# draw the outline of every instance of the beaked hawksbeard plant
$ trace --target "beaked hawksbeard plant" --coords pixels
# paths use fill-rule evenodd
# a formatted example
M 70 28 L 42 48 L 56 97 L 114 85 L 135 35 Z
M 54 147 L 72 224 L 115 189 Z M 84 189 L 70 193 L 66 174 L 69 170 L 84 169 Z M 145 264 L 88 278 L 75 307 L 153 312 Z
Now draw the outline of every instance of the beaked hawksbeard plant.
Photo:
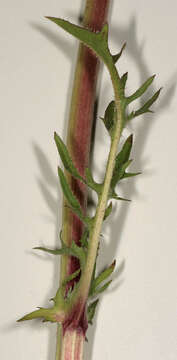
M 133 119 L 145 113 L 151 112 L 151 106 L 157 99 L 160 93 L 160 89 L 147 101 L 138 109 L 129 112 L 128 105 L 142 96 L 153 82 L 154 76 L 149 77 L 131 96 L 126 96 L 125 90 L 128 72 L 120 76 L 117 69 L 116 64 L 121 56 L 125 46 L 125 44 L 117 55 L 112 55 L 108 46 L 108 24 L 106 23 L 98 33 L 73 24 L 60 18 L 47 17 L 53 22 L 91 49 L 107 68 L 110 76 L 114 92 L 114 98 L 106 108 L 104 116 L 101 120 L 106 128 L 110 139 L 110 149 L 103 181 L 99 183 L 95 181 L 91 169 L 87 168 L 85 172 L 85 176 L 81 176 L 75 165 L 67 148 L 58 134 L 54 134 L 55 143 L 66 172 L 58 166 L 58 176 L 63 193 L 69 207 L 84 224 L 84 231 L 79 244 L 72 242 L 71 246 L 66 245 L 62 237 L 62 229 L 60 233 L 61 247 L 54 250 L 37 246 L 36 249 L 56 255 L 65 255 L 74 257 L 79 260 L 80 267 L 67 277 L 63 281 L 52 300 L 54 305 L 49 308 L 40 308 L 22 317 L 19 321 L 35 319 L 40 317 L 44 321 L 56 322 L 61 324 L 62 332 L 64 336 L 68 331 L 77 330 L 84 339 L 88 325 L 92 323 L 96 307 L 98 303 L 100 294 L 107 289 L 111 282 L 110 277 L 115 268 L 115 261 L 103 271 L 97 275 L 96 266 L 101 229 L 103 221 L 109 217 L 112 211 L 112 200 L 118 200 L 130 201 L 119 196 L 116 191 L 117 184 L 127 178 L 136 176 L 141 173 L 134 173 L 127 170 L 132 161 L 130 156 L 133 140 L 133 135 L 129 136 L 124 143 L 120 151 L 118 153 L 118 147 L 122 132 L 126 125 Z M 84 184 L 97 194 L 97 205 L 95 209 L 95 213 L 92 217 L 84 213 L 67 180 L 66 173 L 67 171 L 70 175 Z

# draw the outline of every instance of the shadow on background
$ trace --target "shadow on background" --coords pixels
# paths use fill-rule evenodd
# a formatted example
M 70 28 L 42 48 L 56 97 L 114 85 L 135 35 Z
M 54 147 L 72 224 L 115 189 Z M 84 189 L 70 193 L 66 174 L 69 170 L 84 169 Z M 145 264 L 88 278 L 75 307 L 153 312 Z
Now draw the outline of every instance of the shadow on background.
M 56 226 L 56 247 L 59 243 L 58 238 L 61 222 L 58 209 L 61 202 L 62 195 L 59 189 L 57 175 L 53 171 L 45 154 L 41 148 L 39 148 L 37 144 L 33 144 L 33 149 L 35 153 L 39 166 L 41 177 L 38 181 L 40 190 L 51 212 L 52 220 Z M 118 42 L 118 49 L 126 40 L 127 44 L 126 50 L 135 62 L 140 74 L 140 83 L 143 83 L 151 74 L 143 54 L 143 46 L 137 42 L 137 23 L 134 16 L 128 25 L 123 27 L 112 27 L 111 37 Z M 130 205 L 126 203 L 119 203 L 119 213 L 113 212 L 112 220 L 109 221 L 111 244 L 105 244 L 102 248 L 102 257 L 105 263 L 110 264 L 118 251 L 121 239 L 121 235 L 126 219 L 128 209 Z M 39 32 L 49 40 L 53 44 L 68 58 L 72 61 L 72 64 L 69 83 L 73 83 L 73 77 L 76 58 L 76 51 L 73 46 L 62 40 L 62 35 L 58 32 L 47 29 L 43 26 L 32 23 L 31 25 L 34 30 Z M 136 142 L 133 150 L 136 161 L 136 170 L 143 170 L 146 159 L 143 158 L 143 150 L 148 137 L 155 121 L 154 115 L 147 115 L 145 122 L 141 117 L 140 124 L 136 138 Z M 170 81 L 171 87 L 165 86 L 165 90 L 157 105 L 155 105 L 156 113 L 160 113 L 166 109 L 170 104 L 175 90 L 175 84 Z M 88 331 L 88 343 L 86 346 L 85 360 L 91 360 L 94 343 L 97 319 L 99 308 L 95 317 L 94 324 Z M 47 325 L 49 328 L 48 360 L 55 359 L 56 326 L 52 325 Z M 136 181 L 132 179 L 125 182 L 122 187 L 127 197 L 131 199 L 137 192 L 136 187 Z M 55 293 L 59 279 L 59 259 L 54 262 L 54 282 L 47 298 L 47 300 Z M 115 291 L 121 284 L 120 276 L 124 270 L 125 263 L 123 262 L 119 267 L 115 275 L 118 275 L 118 281 L 114 288 L 107 292 Z M 67 107 L 65 114 L 65 125 L 67 123 L 69 111 Z M 53 195 L 53 189 L 59 194 L 57 200 Z M 71 99 L 71 86 L 68 90 L 68 99 Z M 53 262 L 53 257 L 47 256 L 45 257 Z M 65 138 L 67 127 L 64 130 L 63 138 Z M 157 90 L 151 86 L 151 93 Z M 117 229 L 119 229 L 119 236 L 117 239 Z M 75 60 L 73 63 L 73 52 L 75 55 Z M 103 140 L 98 136 L 98 142 Z M 95 120 L 97 115 L 95 110 Z M 96 103 L 98 105 L 99 98 Z M 43 259 L 40 255 L 36 255 Z M 148 96 L 151 94 L 148 91 Z

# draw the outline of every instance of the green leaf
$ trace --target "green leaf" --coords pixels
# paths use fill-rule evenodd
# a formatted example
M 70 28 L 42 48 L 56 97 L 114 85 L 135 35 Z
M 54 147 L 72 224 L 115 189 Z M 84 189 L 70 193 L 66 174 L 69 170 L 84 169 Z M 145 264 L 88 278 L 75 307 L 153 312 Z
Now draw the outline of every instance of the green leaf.
M 92 174 L 89 168 L 86 168 L 85 173 L 86 178 L 86 182 L 87 186 L 88 186 L 93 190 L 99 195 L 101 193 L 103 186 L 103 185 L 98 183 L 94 181 Z
M 112 56 L 114 63 L 114 64 L 118 61 L 122 54 L 122 53 L 126 46 L 126 43 L 124 43 L 119 53 L 115 55 L 112 55 Z
M 18 320 L 16 321 L 19 322 L 27 320 L 31 320 L 39 318 L 41 318 L 45 319 L 45 321 L 57 322 L 56 321 L 54 317 L 54 315 L 53 308 L 49 309 L 41 308 L 38 309 L 40 310 L 36 310 L 26 315 Z
M 58 152 L 60 156 L 62 161 L 65 168 L 71 175 L 80 180 L 83 182 L 85 182 L 83 178 L 80 175 L 78 171 L 74 165 L 70 155 L 65 144 L 63 142 L 59 135 L 55 132 L 54 134 L 54 138 L 58 151 Z
M 36 247 L 33 249 L 39 250 L 55 255 L 64 255 L 73 256 L 79 259 L 81 268 L 82 270 L 85 265 L 86 259 L 86 254 L 83 248 L 76 245 L 74 241 L 73 241 L 70 247 L 66 246 L 63 242 L 62 244 L 62 248 L 56 249 L 54 250 L 43 247 Z
M 70 188 L 69 184 L 68 184 L 65 176 L 61 168 L 59 166 L 58 169 L 58 173 L 60 181 L 61 186 L 65 197 L 68 203 L 74 212 L 80 219 L 84 221 L 84 218 L 81 207 L 77 199 L 74 195 Z
M 75 272 L 68 276 L 66 278 L 63 282 L 62 285 L 65 285 L 69 282 L 76 278 L 80 273 L 81 269 L 76 270 Z
M 113 59 L 108 47 L 108 24 L 105 24 L 100 32 L 94 32 L 71 23 L 65 20 L 59 18 L 51 17 L 46 17 L 50 20 L 55 23 L 69 33 L 82 42 L 94 51 L 97 56 L 101 58 L 108 67 L 109 69 L 110 65 L 114 65 Z
M 81 269 L 83 272 L 84 266 L 85 268 L 86 258 L 86 253 L 83 248 L 79 246 L 73 241 L 72 240 L 71 249 L 73 252 L 74 256 L 78 258 L 80 262 Z
M 87 249 L 88 249 L 88 240 L 89 232 L 87 228 L 84 230 L 84 231 L 82 236 L 80 240 L 81 246 Z
M 89 305 L 87 309 L 87 319 L 89 324 L 92 324 L 92 321 L 94 317 L 96 309 L 96 307 L 99 301 L 99 299 L 96 300 L 90 304 Z
M 141 172 L 133 173 L 129 172 L 125 172 L 122 178 L 122 179 L 136 176 L 142 174 Z
M 104 118 L 101 118 L 108 132 L 111 137 L 112 138 L 114 130 L 116 116 L 116 112 L 115 101 L 111 101 L 106 109 L 105 113 Z
M 128 97 L 126 97 L 126 103 L 128 104 L 137 99 L 145 93 L 148 88 L 152 83 L 155 77 L 155 75 L 152 76 L 145 81 L 139 89 L 130 96 Z
M 154 112 L 150 110 L 150 108 L 153 104 L 158 98 L 162 89 L 160 88 L 144 105 L 139 109 L 135 111 L 133 111 L 128 115 L 127 119 L 128 121 L 131 120 L 131 119 L 141 115 L 145 113 L 150 113 Z
M 121 197 L 119 197 L 116 193 L 112 193 L 114 194 L 110 197 L 116 200 L 124 201 L 127 202 L 131 202 L 131 200 Z
M 122 89 L 125 90 L 125 86 L 127 81 L 128 76 L 128 72 L 127 72 L 125 73 L 124 73 L 120 80 Z
M 111 275 L 115 268 L 116 262 L 115 260 L 110 266 L 99 274 L 96 278 L 92 280 L 91 286 L 89 294 L 91 296 L 93 296 L 98 293 L 104 291 L 105 287 L 102 291 L 101 289 L 104 287 L 97 289 L 100 284 L 104 281 Z
M 43 247 L 35 247 L 32 249 L 36 250 L 40 250 L 48 253 L 54 255 L 74 255 L 71 252 L 70 248 L 64 247 L 59 249 L 55 249 L 55 250 Z
M 129 158 L 133 142 L 133 135 L 130 135 L 125 142 L 122 148 L 122 149 L 117 156 L 116 156 L 114 169 L 112 178 L 111 183 L 111 189 L 114 189 L 119 180 L 122 178 L 126 169 L 129 165 L 131 161 Z
M 98 288 L 94 291 L 93 296 L 95 296 L 105 291 L 109 286 L 111 284 L 112 280 L 109 281 L 102 286 Z
M 110 202 L 109 206 L 106 208 L 104 216 L 104 220 L 106 220 L 109 215 L 111 214 L 112 210 L 112 202 Z

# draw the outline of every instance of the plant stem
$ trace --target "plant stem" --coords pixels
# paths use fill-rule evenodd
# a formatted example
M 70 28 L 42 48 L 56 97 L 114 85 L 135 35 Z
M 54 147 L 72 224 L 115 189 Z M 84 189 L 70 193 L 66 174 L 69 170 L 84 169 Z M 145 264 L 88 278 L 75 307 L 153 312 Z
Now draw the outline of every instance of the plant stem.
M 74 163 L 82 176 L 84 177 L 85 169 L 88 165 L 90 149 L 91 134 L 93 119 L 93 112 L 99 66 L 99 61 L 93 53 L 84 45 L 80 43 L 79 49 L 72 95 L 67 138 L 67 145 Z M 82 360 L 83 344 L 84 335 L 82 333 L 82 341 L 77 329 L 73 330 L 73 334 L 67 332 L 62 336 L 62 330 L 60 325 L 58 325 L 57 336 L 57 341 L 56 360 Z M 110 0 L 87 0 L 86 5 L 83 22 L 84 26 L 96 31 L 100 30 L 106 21 Z M 63 211 L 63 218 L 62 237 L 64 242 L 69 246 L 73 239 L 77 244 L 81 237 L 83 230 L 83 224 L 71 211 L 66 205 L 64 200 Z M 68 182 L 79 201 L 84 211 L 86 210 L 87 200 L 87 193 L 85 185 L 74 179 L 67 173 Z M 77 269 L 79 264 L 74 257 L 62 256 L 61 261 L 60 282 L 62 282 L 66 277 Z M 69 356 L 67 341 L 69 342 L 69 334 L 72 339 L 72 347 L 76 349 L 74 357 Z M 75 337 L 74 332 L 77 333 Z
M 99 66 L 99 60 L 87 47 L 80 43 L 77 62 L 76 66 L 72 97 L 68 128 L 67 145 L 73 161 L 82 176 L 84 176 L 85 168 L 88 167 L 90 148 L 91 134 L 93 119 L 93 112 Z M 86 5 L 83 22 L 83 26 L 84 26 L 96 31 L 100 30 L 105 22 L 107 17 L 108 7 L 111 0 L 87 0 Z M 63 213 L 63 218 L 62 237 L 64 242 L 68 245 L 70 245 L 73 239 L 77 244 L 81 237 L 83 230 L 83 224 L 71 211 L 66 205 L 64 200 Z M 86 187 L 67 173 L 67 179 L 74 193 L 78 199 L 84 211 L 86 210 L 87 202 L 87 191 Z M 77 260 L 72 257 L 62 256 L 61 263 L 61 281 L 79 268 L 79 264 Z
M 81 302 L 83 306 L 88 296 L 92 275 L 94 268 L 97 252 L 99 241 L 100 234 L 108 198 L 111 180 L 112 178 L 117 150 L 121 135 L 123 125 L 124 111 L 124 105 L 121 99 L 122 92 L 119 75 L 115 66 L 113 65 L 110 71 L 110 68 L 109 70 L 114 90 L 116 110 L 117 112 L 116 128 L 115 129 L 108 158 L 103 187 L 102 193 L 100 197 L 96 212 L 95 218 L 92 230 L 90 233 L 89 242 L 88 240 L 89 245 L 86 265 L 80 281 L 80 287 L 78 292 L 76 302 L 80 298 L 82 299 Z M 81 316 L 83 309 L 81 305 L 78 315 L 78 319 L 80 315 Z
M 82 360 L 83 356 L 83 347 L 85 339 L 83 332 L 77 329 L 67 329 L 63 337 L 62 344 L 61 356 L 61 360 Z

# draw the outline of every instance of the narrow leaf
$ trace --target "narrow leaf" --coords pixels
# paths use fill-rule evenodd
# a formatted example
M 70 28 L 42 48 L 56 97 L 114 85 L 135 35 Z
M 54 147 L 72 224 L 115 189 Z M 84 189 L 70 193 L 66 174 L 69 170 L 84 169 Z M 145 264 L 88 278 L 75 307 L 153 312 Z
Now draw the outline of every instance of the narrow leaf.
M 116 63 L 119 59 L 121 57 L 122 53 L 126 46 L 126 43 L 124 43 L 119 53 L 115 55 L 112 55 L 112 56 L 114 63 L 115 65 Z
M 144 105 L 139 109 L 135 111 L 131 112 L 127 118 L 127 120 L 131 120 L 131 119 L 136 117 L 145 113 L 150 113 L 154 112 L 150 110 L 150 108 L 153 104 L 158 98 L 162 89 L 160 88 Z
M 152 83 L 155 77 L 155 75 L 152 76 L 146 80 L 138 90 L 130 96 L 126 98 L 126 100 L 127 104 L 128 104 L 135 100 L 144 94 L 148 88 Z
M 131 200 L 130 199 L 122 198 L 124 197 L 119 197 L 119 196 L 115 194 L 115 195 L 112 196 L 113 199 L 127 202 L 131 202 Z
M 104 220 L 106 220 L 109 215 L 111 214 L 112 210 L 112 202 L 110 202 L 109 206 L 106 208 L 104 216 Z
M 54 135 L 54 139 L 58 150 L 58 152 L 60 156 L 64 166 L 67 171 L 76 178 L 82 181 L 84 181 L 84 180 L 80 175 L 78 171 L 74 165 L 70 155 L 68 151 L 66 146 L 58 134 L 55 131 Z
M 92 190 L 97 191 L 95 192 L 99 195 L 101 193 L 103 185 L 98 183 L 94 181 L 92 174 L 89 168 L 86 168 L 85 173 L 86 178 L 86 182 L 87 186 L 89 186 Z
M 88 247 L 88 240 L 89 232 L 87 228 L 84 230 L 84 231 L 82 236 L 80 240 L 81 246 L 87 249 Z
M 75 272 L 68 276 L 66 278 L 63 282 L 62 285 L 64 285 L 76 278 L 80 273 L 81 269 L 76 270 Z
M 122 148 L 122 149 L 117 156 L 116 156 L 114 169 L 112 178 L 111 183 L 111 188 L 114 189 L 116 185 L 123 175 L 125 171 L 125 170 L 130 163 L 129 158 L 133 142 L 133 135 L 130 135 L 125 142 Z
M 133 173 L 129 172 L 125 172 L 122 178 L 122 179 L 136 176 L 142 174 L 141 172 Z
M 39 250 L 55 255 L 64 255 L 73 256 L 79 259 L 81 267 L 82 268 L 84 267 L 86 259 L 86 254 L 83 248 L 76 245 L 74 241 L 73 241 L 70 247 L 67 247 L 63 242 L 63 244 L 62 248 L 53 250 L 43 247 L 36 247 L 33 249 Z
M 35 247 L 32 249 L 36 250 L 40 250 L 48 253 L 54 255 L 71 255 L 73 254 L 69 253 L 70 252 L 69 248 L 67 248 L 55 249 L 55 250 L 43 247 Z
M 124 73 L 120 80 L 122 89 L 125 90 L 125 86 L 127 81 L 128 76 L 128 72 L 127 72 L 125 73 Z
M 96 300 L 89 305 L 87 309 L 87 319 L 89 324 L 92 324 L 92 321 L 94 317 L 97 305 L 99 301 L 99 299 Z
M 115 260 L 110 266 L 99 274 L 93 281 L 91 285 L 91 295 L 96 292 L 97 287 L 111 275 L 115 268 L 116 262 Z
M 73 240 L 72 242 L 71 247 L 72 253 L 73 251 L 74 256 L 78 258 L 80 262 L 81 270 L 83 270 L 85 265 L 86 259 L 86 254 L 83 248 L 77 245 L 76 244 Z
M 79 218 L 83 220 L 84 218 L 83 216 L 81 207 L 77 199 L 72 192 L 69 185 L 68 184 L 65 176 L 63 172 L 59 166 L 58 168 L 58 173 L 60 181 L 61 186 L 65 197 L 68 203 L 71 207 L 72 209 Z
M 102 286 L 96 289 L 92 295 L 93 296 L 95 296 L 103 292 L 108 288 L 112 281 L 111 279 L 110 281 L 109 281 Z
M 49 321 L 53 322 L 57 321 L 54 318 L 52 308 L 51 309 L 39 308 L 39 310 L 36 310 L 26 315 L 18 320 L 16 321 L 19 322 L 27 320 L 31 320 L 39 318 L 43 318 L 46 320 L 44 321 Z

